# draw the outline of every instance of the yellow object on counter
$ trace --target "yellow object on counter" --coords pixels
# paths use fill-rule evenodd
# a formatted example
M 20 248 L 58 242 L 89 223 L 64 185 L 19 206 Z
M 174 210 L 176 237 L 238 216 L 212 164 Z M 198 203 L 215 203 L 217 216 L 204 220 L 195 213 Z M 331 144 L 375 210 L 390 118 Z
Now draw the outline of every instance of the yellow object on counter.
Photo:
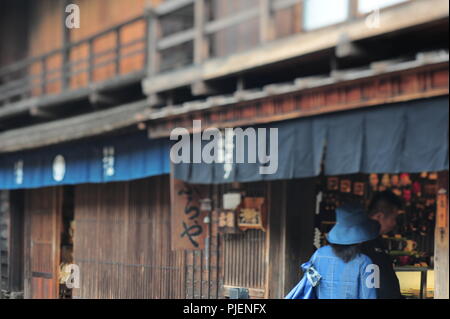
M 399 279 L 401 292 L 403 295 L 410 296 L 419 297 L 420 285 L 420 279 L 421 275 L 420 272 L 396 272 L 398 279 Z M 428 270 L 427 273 L 427 281 L 426 298 L 433 298 L 434 294 L 434 270 Z

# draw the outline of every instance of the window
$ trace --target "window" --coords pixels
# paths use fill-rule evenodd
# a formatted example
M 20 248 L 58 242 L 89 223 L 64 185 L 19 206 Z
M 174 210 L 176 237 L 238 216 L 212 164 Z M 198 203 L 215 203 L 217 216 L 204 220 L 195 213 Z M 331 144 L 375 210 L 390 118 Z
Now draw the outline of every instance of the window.
M 349 0 L 305 0 L 304 7 L 304 29 L 309 30 L 314 29 L 334 24 L 345 21 L 348 17 L 349 11 Z
M 362 13 L 368 13 L 377 9 L 378 8 L 382 9 L 381 8 L 394 5 L 400 3 L 407 1 L 408 0 L 359 0 L 358 7 L 359 12 Z

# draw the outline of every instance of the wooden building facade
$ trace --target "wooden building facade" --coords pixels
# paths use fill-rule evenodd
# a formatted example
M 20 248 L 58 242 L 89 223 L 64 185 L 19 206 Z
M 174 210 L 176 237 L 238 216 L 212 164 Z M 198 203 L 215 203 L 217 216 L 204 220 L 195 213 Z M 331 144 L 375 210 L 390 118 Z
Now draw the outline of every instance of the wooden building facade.
M 70 1 L 80 7 L 81 29 L 66 29 L 66 0 L 18 1 L 3 2 L 0 15 L 0 40 L 11 44 L 0 49 L 0 189 L 0 282 L 4 297 L 15 298 L 67 298 L 237 298 L 282 298 L 299 281 L 300 263 L 307 260 L 317 247 L 317 220 L 321 205 L 319 195 L 326 180 L 340 174 L 327 174 L 326 158 L 334 153 L 329 144 L 319 160 L 320 169 L 307 176 L 281 175 L 279 179 L 251 178 L 228 182 L 202 177 L 179 179 L 173 167 L 167 170 L 168 155 L 158 157 L 151 143 L 166 145 L 173 128 L 182 127 L 194 134 L 193 120 L 200 120 L 205 128 L 267 127 L 297 121 L 317 121 L 333 116 L 359 114 L 421 104 L 448 102 L 448 2 L 440 0 L 406 0 L 386 1 L 381 8 L 382 23 L 377 27 L 369 27 L 374 10 L 366 0 L 180 0 L 160 1 L 84 0 Z M 437 177 L 435 192 L 431 261 L 435 274 L 434 298 L 448 298 L 448 200 L 448 145 L 429 145 L 439 159 L 431 163 L 440 170 L 425 172 Z M 225 228 L 232 210 L 238 219 L 241 211 L 265 213 L 262 225 Z M 60 285 L 61 266 L 74 263 L 79 271 L 79 287 L 68 291 Z M 252 207 L 226 208 L 229 193 L 251 202 Z M 198 195 L 195 209 L 187 205 L 195 201 L 174 187 L 175 180 Z M 370 171 L 357 171 L 350 178 L 353 188 L 362 178 L 368 188 Z M 407 165 L 394 170 L 374 173 L 419 173 Z M 335 12 L 318 19 L 318 12 L 338 2 Z M 188 248 L 201 225 L 200 245 Z M 447 149 L 447 163 L 441 163 L 440 154 Z M 31 24 L 19 25 L 17 21 L 27 16 Z M 293 167 L 308 165 L 299 158 Z M 262 200 L 264 208 L 254 209 L 257 202 Z M 150 144 L 141 141 L 143 132 Z M 15 41 L 12 34 L 24 40 Z

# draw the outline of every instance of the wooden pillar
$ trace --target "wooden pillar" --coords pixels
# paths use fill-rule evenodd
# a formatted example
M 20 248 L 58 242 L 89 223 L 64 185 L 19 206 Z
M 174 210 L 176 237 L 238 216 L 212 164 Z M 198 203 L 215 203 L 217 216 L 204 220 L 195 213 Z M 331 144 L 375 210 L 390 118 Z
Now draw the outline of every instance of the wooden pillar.
M 289 181 L 286 193 L 287 198 L 286 203 L 286 231 L 285 266 L 285 284 L 283 288 L 283 296 L 287 294 L 298 282 L 302 274 L 300 268 L 301 264 L 309 260 L 315 249 L 313 245 L 314 233 L 314 221 L 316 205 L 316 178 L 309 178 L 307 179 L 298 179 Z
M 298 282 L 301 276 L 300 267 L 301 263 L 308 261 L 314 250 L 313 242 L 314 232 L 315 196 L 315 178 L 284 181 L 271 182 L 269 221 L 269 245 L 268 298 L 283 298 Z
M 286 181 L 276 181 L 272 182 L 269 182 L 269 201 L 268 224 L 268 228 L 266 236 L 267 244 L 266 243 L 267 251 L 266 256 L 268 264 L 267 267 L 265 297 L 271 299 L 282 298 L 282 292 L 284 284 L 284 257 L 283 259 L 285 248 L 285 223 L 286 217 L 285 202 L 286 194 L 285 196 Z
M 47 86 L 46 81 L 47 83 L 47 61 L 45 56 L 41 58 L 41 95 L 45 95 L 46 94 Z
M 121 56 L 121 29 L 119 26 L 115 31 L 116 40 L 115 59 L 115 73 L 116 75 L 120 75 Z
M 9 220 L 10 215 L 9 210 L 9 191 L 0 190 L 0 299 L 4 298 L 3 297 L 3 290 L 8 290 L 8 283 L 5 282 L 8 278 L 7 274 L 6 274 L 9 267 L 9 263 L 7 263 L 7 258 L 9 254 L 9 237 L 5 234 L 8 234 Z
M 88 83 L 90 83 L 94 81 L 94 62 L 95 64 L 94 57 L 95 52 L 94 47 L 94 42 L 92 38 L 88 41 L 88 51 L 89 49 L 88 58 Z
M 70 48 L 68 47 L 71 41 L 71 37 L 70 30 L 66 25 L 66 14 L 62 13 L 63 43 L 63 52 L 61 72 L 62 72 L 62 91 L 68 88 L 70 84 L 70 69 L 71 69 L 69 65 L 70 61 Z M 69 0 L 64 0 L 63 4 L 64 7 L 62 12 L 65 12 L 65 8 L 72 2 Z
M 349 5 L 349 9 L 348 20 L 353 20 L 357 18 L 358 16 L 358 0 L 350 0 Z
M 206 5 L 205 0 L 195 0 L 194 7 L 194 25 L 195 29 L 194 50 L 194 64 L 198 65 L 202 63 L 207 57 L 208 49 L 208 44 L 204 29 L 206 17 L 206 9 L 205 11 Z
M 435 253 L 434 258 L 435 280 L 435 293 L 434 295 L 435 299 L 449 299 L 449 220 L 448 197 L 448 177 L 449 171 L 440 172 L 438 176 L 438 190 L 436 222 L 435 237 Z
M 157 47 L 160 31 L 159 18 L 156 13 L 151 7 L 147 11 L 147 17 L 148 21 L 147 26 L 148 26 L 147 35 L 147 75 L 150 77 L 155 76 L 159 71 L 160 67 L 159 63 L 160 63 L 158 47 Z
M 16 298 L 18 293 L 23 292 L 24 268 L 24 190 L 15 190 L 10 192 L 9 200 L 10 210 L 10 226 L 9 233 L 10 243 L 9 248 L 10 250 L 8 263 L 9 265 L 9 271 L 8 275 L 9 279 L 9 290 L 17 295 L 12 294 L 10 298 Z
M 294 11 L 295 9 L 295 25 L 294 29 L 296 33 L 298 33 L 303 32 L 304 28 L 304 3 L 302 0 L 301 2 L 294 6 L 293 9 Z
M 272 0 L 260 0 L 260 43 L 264 43 L 269 41 L 273 39 L 274 35 L 274 21 L 272 5 Z

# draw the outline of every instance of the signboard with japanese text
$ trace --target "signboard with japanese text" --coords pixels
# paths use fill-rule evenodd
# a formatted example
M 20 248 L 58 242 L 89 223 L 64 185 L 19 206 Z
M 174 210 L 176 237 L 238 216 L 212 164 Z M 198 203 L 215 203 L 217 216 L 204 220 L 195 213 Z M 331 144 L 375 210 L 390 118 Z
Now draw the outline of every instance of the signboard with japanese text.
M 446 228 L 448 225 L 448 202 L 447 191 L 444 189 L 440 189 L 437 196 L 437 219 L 436 223 L 438 228 Z
M 201 201 L 208 197 L 208 188 L 205 186 L 194 185 L 186 183 L 171 176 L 171 246 L 172 250 L 200 250 L 205 248 L 205 240 L 208 235 L 208 224 L 204 222 L 208 220 L 209 212 L 202 209 Z

